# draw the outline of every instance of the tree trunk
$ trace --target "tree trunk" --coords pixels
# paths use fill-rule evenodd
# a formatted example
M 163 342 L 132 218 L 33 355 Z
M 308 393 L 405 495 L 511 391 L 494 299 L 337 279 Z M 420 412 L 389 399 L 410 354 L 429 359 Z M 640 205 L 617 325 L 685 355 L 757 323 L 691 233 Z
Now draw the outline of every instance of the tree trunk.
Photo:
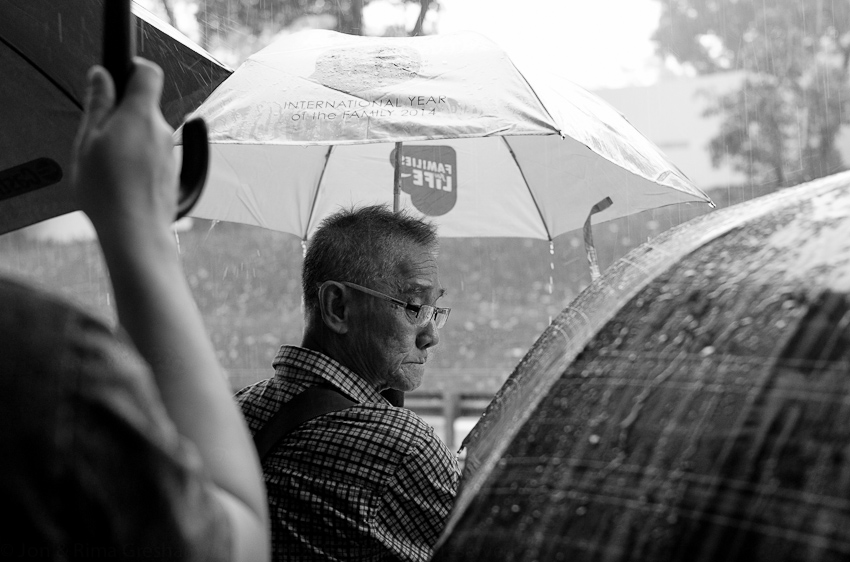
M 774 161 L 773 165 L 776 184 L 776 186 L 780 188 L 787 187 L 785 174 L 784 167 L 784 163 L 781 161 Z
M 170 5 L 169 0 L 162 0 L 162 4 L 167 15 L 168 21 L 172 27 L 177 28 L 176 20 L 172 9 Z
M 413 36 L 418 36 L 423 34 L 423 27 L 426 16 L 432 0 L 420 0 L 420 12 L 417 19 L 415 26 L 410 35 Z
M 362 16 L 364 0 L 351 0 L 351 14 L 354 26 L 352 34 L 361 35 L 362 33 Z
M 339 11 L 339 18 L 338 31 L 349 34 L 358 35 L 362 35 L 362 16 L 364 0 L 349 0 L 349 8 L 348 12 Z
M 203 0 L 201 0 L 198 4 L 195 17 L 200 27 L 200 39 L 199 43 L 202 48 L 209 51 L 210 45 L 210 40 L 211 28 L 209 24 L 209 14 L 207 2 Z

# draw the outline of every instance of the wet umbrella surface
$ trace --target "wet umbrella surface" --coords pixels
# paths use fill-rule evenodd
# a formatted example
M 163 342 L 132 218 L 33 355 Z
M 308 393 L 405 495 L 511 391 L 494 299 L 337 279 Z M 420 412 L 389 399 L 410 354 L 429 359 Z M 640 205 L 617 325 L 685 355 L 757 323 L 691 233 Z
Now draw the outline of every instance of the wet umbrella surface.
M 20 1 L 0 0 L 0 66 L 5 72 L 0 84 L 0 214 L 3 218 L 0 233 L 12 230 L 78 209 L 69 188 L 71 149 L 82 112 L 88 68 L 102 61 L 103 2 L 96 0 L 32 0 Z M 176 127 L 231 71 L 170 26 L 134 3 L 133 12 L 136 28 L 136 53 L 160 65 L 164 74 L 162 111 L 169 124 Z
M 850 556 L 850 376 L 850 175 L 844 174 L 783 191 L 694 220 L 633 251 L 586 290 L 554 321 L 513 373 L 467 441 L 468 461 L 462 492 L 434 560 L 722 560 L 726 561 L 845 560 Z

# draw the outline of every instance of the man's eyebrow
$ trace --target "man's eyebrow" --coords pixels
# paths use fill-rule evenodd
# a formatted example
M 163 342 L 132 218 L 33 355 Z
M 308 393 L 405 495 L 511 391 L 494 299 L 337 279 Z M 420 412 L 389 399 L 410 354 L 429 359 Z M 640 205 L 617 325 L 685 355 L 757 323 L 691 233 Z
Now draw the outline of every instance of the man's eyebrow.
M 417 283 L 413 283 L 408 289 L 405 293 L 415 296 L 421 296 L 425 295 L 433 289 L 433 286 L 429 284 Z M 446 288 L 440 287 L 437 292 L 437 297 L 434 299 L 436 300 L 446 295 Z

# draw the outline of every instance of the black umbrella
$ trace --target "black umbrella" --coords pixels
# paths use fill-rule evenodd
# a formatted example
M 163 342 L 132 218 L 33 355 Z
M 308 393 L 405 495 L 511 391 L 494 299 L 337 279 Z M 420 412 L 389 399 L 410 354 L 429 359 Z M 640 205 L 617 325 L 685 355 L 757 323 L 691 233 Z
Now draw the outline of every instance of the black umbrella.
M 103 5 L 102 0 L 0 0 L 0 67 L 4 72 L 4 78 L 0 83 L 0 234 L 77 209 L 68 185 L 69 161 L 74 137 L 82 111 L 87 69 L 94 64 L 102 63 Z M 165 75 L 162 108 L 167 121 L 176 128 L 231 71 L 170 26 L 134 4 L 133 11 L 136 33 L 136 51 L 138 55 L 154 61 L 162 67 Z
M 515 370 L 467 440 L 468 458 L 461 494 L 433 560 L 607 560 L 722 561 L 847 560 L 850 555 L 850 193 L 850 174 L 841 174 L 700 217 L 645 244 L 615 264 L 561 313 Z

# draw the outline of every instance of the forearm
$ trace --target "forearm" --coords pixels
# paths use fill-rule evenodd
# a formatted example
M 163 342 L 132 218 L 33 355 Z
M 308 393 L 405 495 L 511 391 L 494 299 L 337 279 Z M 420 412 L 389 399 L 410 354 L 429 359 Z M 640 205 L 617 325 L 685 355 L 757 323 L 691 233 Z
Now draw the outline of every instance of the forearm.
M 266 504 L 261 475 L 257 469 L 256 452 L 220 367 L 185 279 L 177 255 L 173 235 L 164 228 L 128 228 L 124 224 L 120 237 L 99 231 L 103 251 L 113 284 L 120 322 L 151 367 L 165 406 L 180 433 L 196 444 L 212 477 L 218 485 L 244 502 L 259 515 L 265 516 Z
M 157 104 L 162 90 L 162 71 L 143 59 L 137 59 L 122 103 L 115 105 L 114 84 L 103 68 L 95 67 L 90 71 L 86 110 L 77 137 L 72 175 L 79 203 L 96 228 L 115 292 L 119 319 L 143 357 L 148 362 L 166 410 L 179 433 L 195 444 L 216 487 L 212 489 L 229 515 L 236 561 L 268 559 L 267 508 L 261 471 L 253 443 L 223 375 L 180 266 L 175 241 L 169 227 L 176 210 L 178 171 L 173 155 L 172 129 L 164 120 Z

